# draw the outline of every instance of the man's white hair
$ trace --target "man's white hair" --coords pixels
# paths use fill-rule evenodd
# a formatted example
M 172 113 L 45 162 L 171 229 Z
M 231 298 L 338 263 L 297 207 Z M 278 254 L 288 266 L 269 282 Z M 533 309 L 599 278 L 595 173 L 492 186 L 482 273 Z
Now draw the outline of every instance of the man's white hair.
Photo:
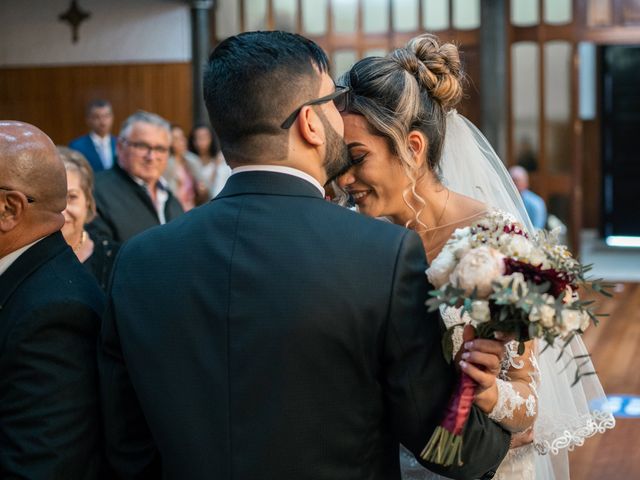
M 157 126 L 167 131 L 170 139 L 171 137 L 171 126 L 169 122 L 162 117 L 154 113 L 141 110 L 139 110 L 128 117 L 123 123 L 119 134 L 119 138 L 127 140 L 134 123 L 144 123 Z

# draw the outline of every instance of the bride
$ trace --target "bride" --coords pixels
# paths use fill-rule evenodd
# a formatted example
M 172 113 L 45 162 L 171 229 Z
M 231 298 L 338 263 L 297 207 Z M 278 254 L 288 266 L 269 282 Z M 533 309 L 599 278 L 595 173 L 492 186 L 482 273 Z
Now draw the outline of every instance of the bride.
M 437 263 L 438 255 L 456 229 L 470 226 L 490 215 L 507 215 L 533 233 L 532 228 L 521 201 L 503 165 L 481 133 L 454 109 L 463 96 L 461 64 L 457 47 L 448 43 L 440 44 L 436 36 L 426 34 L 413 38 L 405 48 L 397 49 L 385 57 L 368 57 L 356 63 L 337 83 L 351 88 L 349 104 L 343 115 L 346 141 L 352 161 L 352 167 L 337 179 L 338 187 L 352 197 L 361 213 L 375 217 L 383 217 L 414 230 L 420 235 L 429 263 Z M 496 474 L 495 479 L 569 479 L 567 451 L 583 443 L 585 438 L 614 426 L 613 416 L 593 409 L 591 400 L 605 398 L 596 375 L 585 376 L 577 386 L 571 387 L 574 372 L 555 361 L 559 346 L 542 351 L 535 342 L 529 341 L 522 356 L 518 356 L 515 341 L 506 345 L 502 370 L 493 387 L 498 401 L 491 408 L 477 404 L 494 420 L 513 433 L 512 448 Z M 401 463 L 404 479 L 430 479 L 438 476 L 421 467 L 407 450 L 401 449 Z M 441 310 L 445 326 L 455 325 L 465 320 L 455 308 Z M 578 337 L 569 347 L 573 356 L 586 353 L 581 341 Z M 461 345 L 461 331 L 453 338 L 456 351 Z

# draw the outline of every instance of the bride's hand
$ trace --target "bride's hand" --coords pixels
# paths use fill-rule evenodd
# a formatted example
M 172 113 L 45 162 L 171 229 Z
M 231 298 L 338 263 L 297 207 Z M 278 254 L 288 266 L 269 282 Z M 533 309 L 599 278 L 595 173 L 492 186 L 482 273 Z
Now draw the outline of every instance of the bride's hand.
M 472 339 L 472 334 L 466 327 L 463 334 L 464 344 L 464 350 L 461 356 L 461 369 L 478 384 L 474 398 L 474 402 L 483 412 L 488 413 L 492 411 L 498 399 L 498 392 L 496 384 L 496 378 L 500 372 L 501 363 L 504 353 L 504 343 L 498 340 L 480 339 Z
M 510 448 L 517 448 L 521 446 L 529 444 L 533 442 L 534 438 L 533 428 L 530 428 L 522 432 L 512 434 L 512 438 L 510 444 Z

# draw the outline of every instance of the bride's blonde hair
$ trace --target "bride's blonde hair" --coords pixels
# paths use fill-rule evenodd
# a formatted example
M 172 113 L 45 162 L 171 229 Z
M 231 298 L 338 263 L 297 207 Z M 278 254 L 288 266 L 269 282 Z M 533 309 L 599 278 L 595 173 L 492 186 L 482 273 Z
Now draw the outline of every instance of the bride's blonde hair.
M 416 191 L 416 185 L 429 169 L 437 179 L 439 175 L 439 163 L 443 146 L 446 127 L 446 116 L 462 99 L 464 78 L 458 48 L 449 42 L 441 44 L 434 34 L 423 34 L 412 39 L 405 47 L 396 49 L 385 57 L 368 57 L 359 61 L 339 79 L 338 84 L 350 86 L 352 90 L 348 112 L 362 115 L 367 119 L 371 133 L 386 138 L 391 152 L 398 157 L 412 185 L 403 194 L 404 201 L 414 213 L 415 219 L 407 223 L 407 227 L 417 224 L 425 228 L 427 227 L 418 219 L 426 203 Z M 421 131 L 429 141 L 425 161 L 416 161 L 408 143 L 408 136 L 411 131 Z M 407 198 L 410 194 L 421 205 L 417 210 Z

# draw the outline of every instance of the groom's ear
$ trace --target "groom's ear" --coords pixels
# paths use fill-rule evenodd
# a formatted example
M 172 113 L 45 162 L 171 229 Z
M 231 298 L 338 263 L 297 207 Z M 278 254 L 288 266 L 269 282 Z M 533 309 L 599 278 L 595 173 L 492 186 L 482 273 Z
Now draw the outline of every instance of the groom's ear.
M 417 166 L 420 167 L 426 162 L 426 154 L 428 147 L 428 140 L 424 133 L 414 130 L 409 133 L 408 138 L 408 144 L 413 156 Z
M 301 109 L 297 119 L 296 125 L 302 138 L 308 143 L 313 146 L 319 146 L 325 143 L 325 134 L 323 125 L 317 113 L 310 106 L 306 106 Z

